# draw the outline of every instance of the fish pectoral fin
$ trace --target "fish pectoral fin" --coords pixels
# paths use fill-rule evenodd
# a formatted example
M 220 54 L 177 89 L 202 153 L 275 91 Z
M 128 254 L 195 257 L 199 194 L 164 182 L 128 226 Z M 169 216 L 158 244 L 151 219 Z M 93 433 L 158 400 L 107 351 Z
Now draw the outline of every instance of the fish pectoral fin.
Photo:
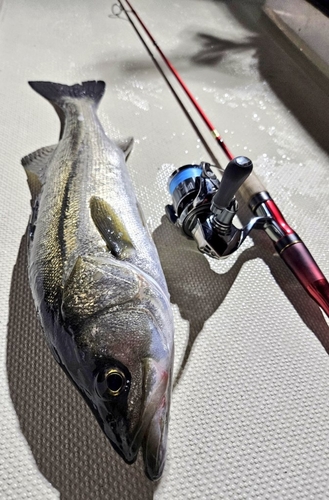
M 90 200 L 90 204 L 91 216 L 97 229 L 106 243 L 108 249 L 112 254 L 115 257 L 119 259 L 126 259 L 132 256 L 136 251 L 124 223 L 107 202 L 101 198 L 94 196 Z
M 45 174 L 47 166 L 48 165 L 52 155 L 58 145 L 52 145 L 39 149 L 32 153 L 22 158 L 21 163 L 26 171 L 27 179 L 31 194 L 32 198 L 32 203 L 36 199 L 40 192 L 44 183 L 45 179 Z
M 118 146 L 123 152 L 125 156 L 125 159 L 127 159 L 133 149 L 134 141 L 133 137 L 128 137 L 128 138 L 115 141 Z

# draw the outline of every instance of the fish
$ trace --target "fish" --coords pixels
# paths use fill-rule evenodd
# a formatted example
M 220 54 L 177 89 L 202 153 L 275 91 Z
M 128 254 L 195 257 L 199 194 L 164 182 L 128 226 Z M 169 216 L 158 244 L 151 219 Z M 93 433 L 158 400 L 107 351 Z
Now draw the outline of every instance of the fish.
M 25 170 L 31 194 L 31 214 L 28 227 L 28 271 L 30 285 L 36 308 L 47 343 L 54 357 L 86 401 L 103 431 L 118 454 L 130 465 L 142 450 L 146 476 L 153 482 L 161 477 L 165 465 L 171 395 L 174 346 L 174 325 L 168 290 L 157 252 L 136 197 L 125 161 L 132 150 L 133 138 L 115 141 L 107 136 L 97 115 L 97 108 L 105 90 L 104 81 L 88 81 L 70 86 L 58 83 L 35 81 L 29 83 L 33 90 L 50 102 L 59 116 L 61 127 L 58 144 L 39 149 L 23 158 L 21 162 Z

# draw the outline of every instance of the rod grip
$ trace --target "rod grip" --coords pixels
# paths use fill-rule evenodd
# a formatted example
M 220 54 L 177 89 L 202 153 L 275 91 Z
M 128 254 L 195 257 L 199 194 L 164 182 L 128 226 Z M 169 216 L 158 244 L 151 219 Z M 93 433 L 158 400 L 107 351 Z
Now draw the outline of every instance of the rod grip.
M 230 204 L 235 194 L 243 183 L 245 181 L 252 171 L 253 166 L 252 162 L 249 158 L 242 156 L 238 156 L 229 162 L 225 170 L 218 190 L 213 199 L 213 205 L 217 208 L 227 208 Z
M 242 185 L 239 190 L 240 194 L 245 202 L 248 203 L 251 198 L 256 194 L 267 191 L 265 187 L 257 176 L 253 171 L 250 176 L 245 181 Z

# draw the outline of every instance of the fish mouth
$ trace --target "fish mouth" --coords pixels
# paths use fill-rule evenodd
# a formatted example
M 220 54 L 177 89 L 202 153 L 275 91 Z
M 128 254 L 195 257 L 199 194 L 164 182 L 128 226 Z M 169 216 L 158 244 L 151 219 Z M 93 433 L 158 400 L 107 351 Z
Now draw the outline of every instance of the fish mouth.
M 170 404 L 171 384 L 171 376 L 161 363 L 149 358 L 143 359 L 143 367 L 144 375 L 143 379 L 144 391 L 144 404 L 142 405 L 140 417 L 138 423 L 133 431 L 129 432 L 120 432 L 120 428 L 116 427 L 115 438 L 115 442 L 112 435 L 110 439 L 112 445 L 126 463 L 131 464 L 136 460 L 139 450 L 142 446 L 145 466 L 145 473 L 150 480 L 155 481 L 161 477 L 165 463 L 168 428 L 168 417 Z
M 145 467 L 145 472 L 150 480 L 155 481 L 161 477 L 165 463 L 168 428 L 168 420 L 170 404 L 171 388 L 171 373 L 164 369 L 162 365 L 151 359 L 145 360 L 147 376 L 145 378 L 146 391 L 148 385 L 149 391 L 149 396 L 145 405 L 143 423 L 145 426 L 142 442 Z
M 163 472 L 166 458 L 167 439 L 168 431 L 168 426 L 169 406 L 166 394 L 163 397 L 162 403 L 154 415 L 148 427 L 147 433 L 145 434 L 143 444 L 143 453 L 145 468 L 145 472 L 148 478 L 153 481 L 159 480 Z

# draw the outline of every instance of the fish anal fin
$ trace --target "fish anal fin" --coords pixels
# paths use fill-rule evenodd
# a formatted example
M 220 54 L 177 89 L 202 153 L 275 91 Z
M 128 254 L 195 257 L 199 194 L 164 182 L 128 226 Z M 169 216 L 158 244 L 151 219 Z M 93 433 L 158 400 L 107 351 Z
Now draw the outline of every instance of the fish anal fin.
M 57 146 L 53 145 L 39 149 L 32 153 L 22 158 L 21 162 L 26 172 L 28 184 L 30 189 L 32 198 L 33 203 L 40 192 L 45 180 L 45 175 L 46 169 L 51 157 Z
M 133 137 L 127 137 L 126 139 L 122 139 L 118 140 L 115 141 L 118 146 L 123 152 L 125 156 L 125 159 L 127 159 L 133 149 L 134 141 Z
M 58 145 L 50 145 L 52 146 L 47 146 L 39 149 L 22 158 L 21 162 L 24 168 L 31 171 L 37 172 L 46 167 L 49 162 L 50 158 L 57 146 Z
M 26 172 L 27 176 L 27 180 L 31 195 L 32 206 L 33 206 L 42 188 L 42 185 L 40 181 L 38 176 L 34 173 L 27 170 Z
M 122 220 L 121 219 L 107 202 L 101 198 L 94 196 L 90 200 L 90 204 L 91 216 L 97 229 L 106 243 L 107 246 L 112 255 L 119 259 L 126 259 L 130 257 L 135 253 L 135 249 L 127 230 Z

